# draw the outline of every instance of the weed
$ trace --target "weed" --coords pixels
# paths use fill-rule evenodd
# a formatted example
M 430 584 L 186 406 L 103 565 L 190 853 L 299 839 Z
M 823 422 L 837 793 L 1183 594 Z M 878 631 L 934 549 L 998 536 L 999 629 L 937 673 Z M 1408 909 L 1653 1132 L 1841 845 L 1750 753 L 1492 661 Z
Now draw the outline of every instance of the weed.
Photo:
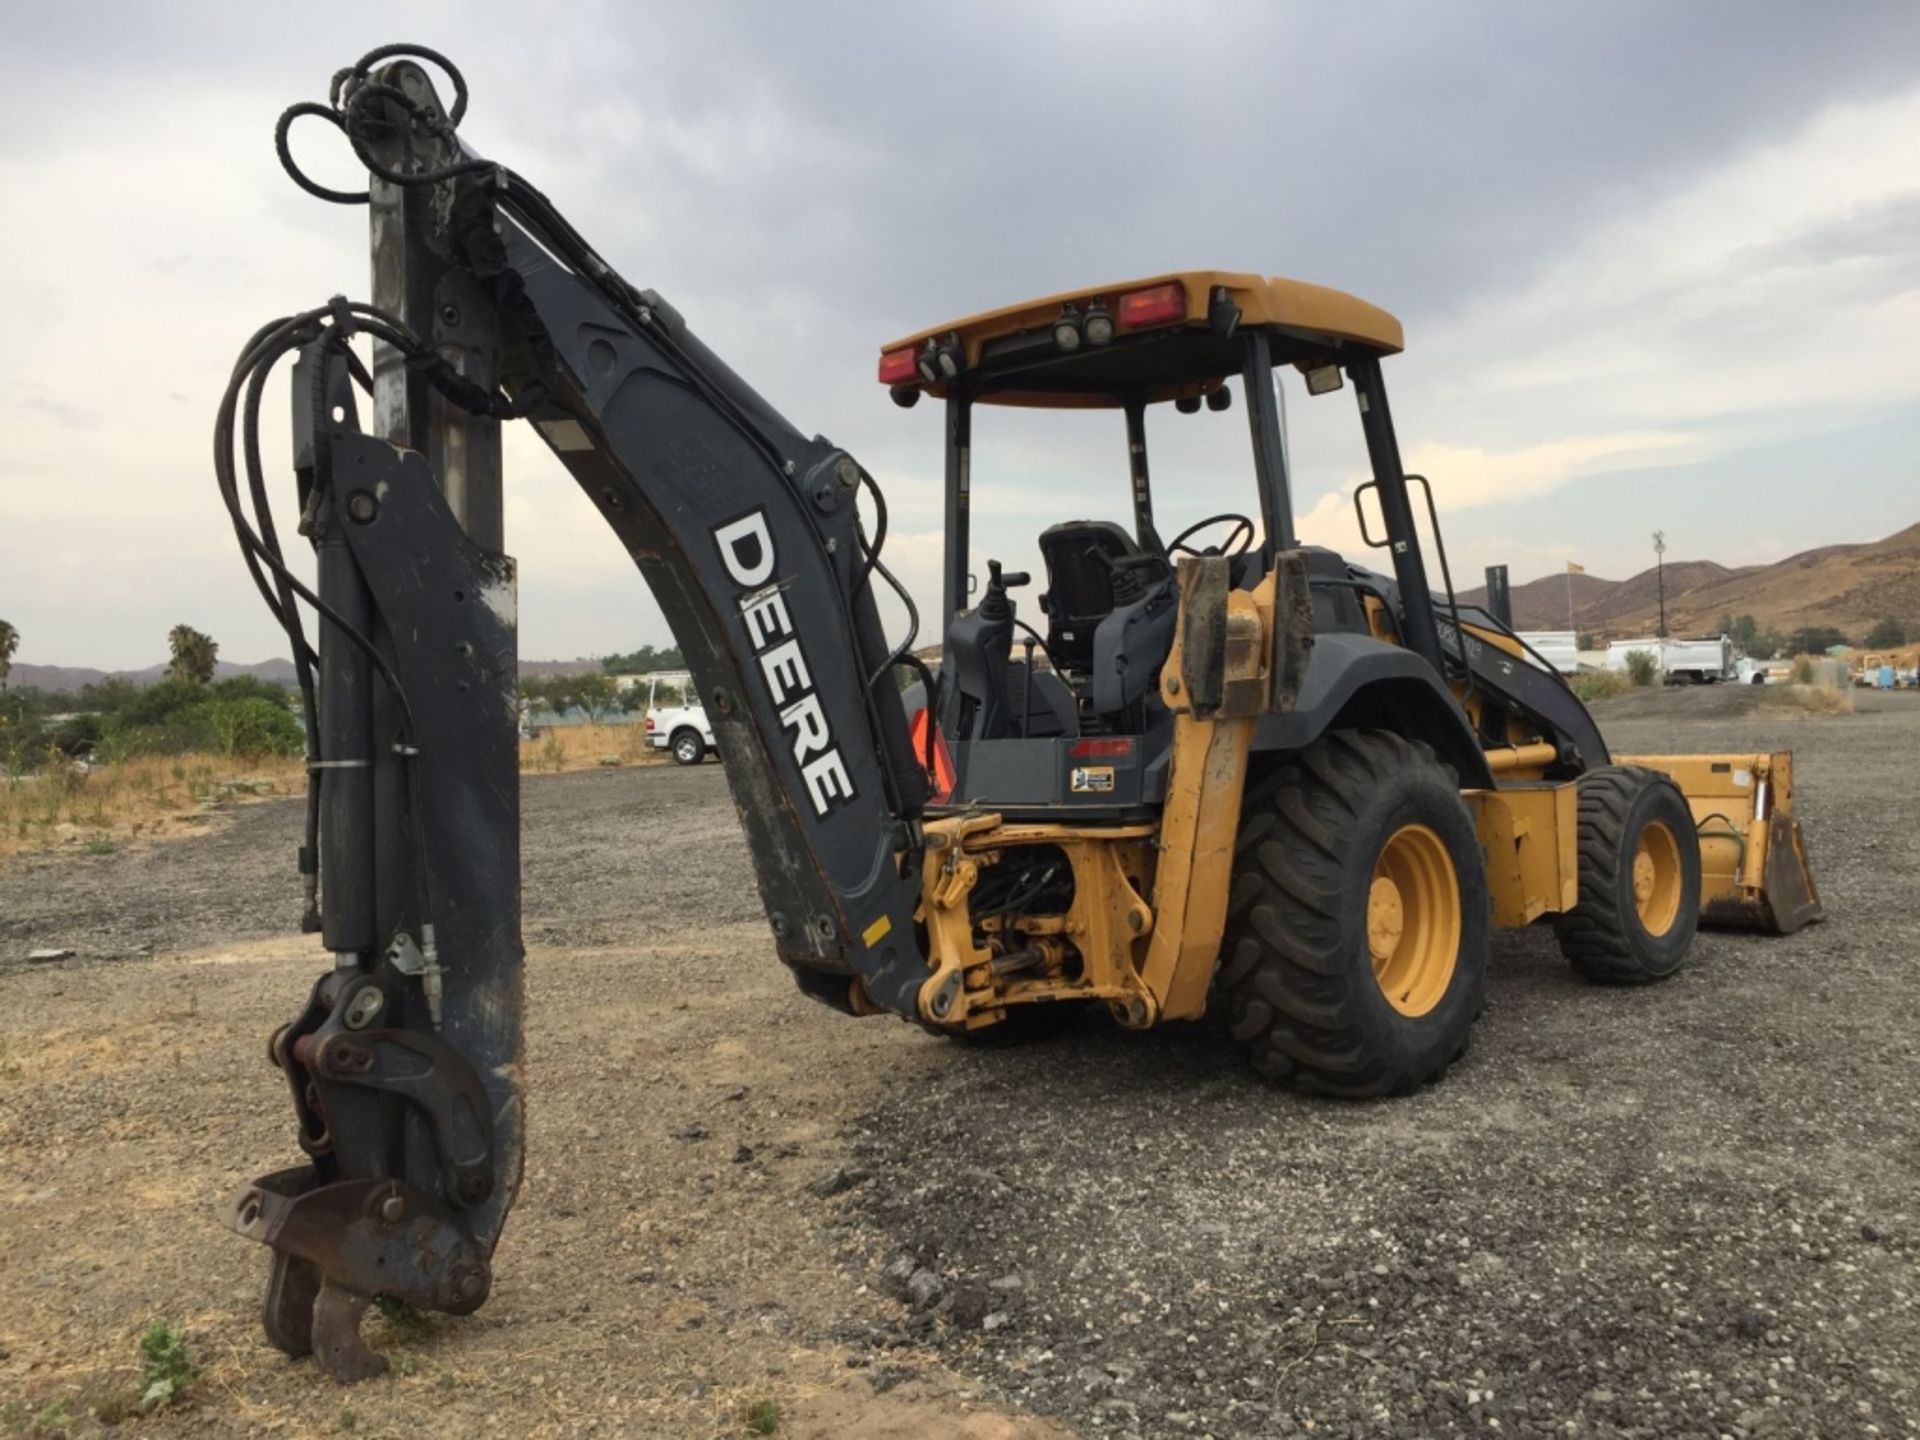
M 1585 703 L 1606 699 L 1623 693 L 1632 688 L 1633 683 L 1624 673 L 1608 670 L 1585 670 L 1570 676 L 1568 683 L 1576 695 Z
M 438 1388 L 444 1391 L 450 1391 L 456 1388 L 457 1382 L 452 1372 L 444 1371 L 439 1374 L 435 1382 Z
M 178 1328 L 163 1320 L 155 1320 L 142 1335 L 139 1344 L 143 1365 L 143 1386 L 140 1403 L 146 1410 L 175 1404 L 184 1394 L 199 1370 L 184 1336 Z
M 771 1435 L 778 1429 L 780 1418 L 778 1407 L 773 1401 L 764 1399 L 750 1402 L 743 1406 L 742 1422 L 747 1432 L 753 1435 Z
M 1852 714 L 1856 706 L 1852 691 L 1832 686 L 1816 684 L 1794 684 L 1768 687 L 1765 698 L 1769 703 L 1791 705 L 1813 714 Z
M 1802 654 L 1794 660 L 1789 678 L 1794 685 L 1813 685 L 1815 678 L 1812 657 Z
M 59 1398 L 48 1403 L 33 1419 L 29 1433 L 37 1437 L 64 1437 L 70 1435 L 73 1418 L 70 1403 L 66 1398 Z
M 1658 678 L 1659 660 L 1652 651 L 1634 650 L 1627 653 L 1625 659 L 1628 675 L 1634 687 L 1647 687 L 1655 684 Z
M 357 1417 L 355 1412 L 347 1406 L 342 1406 L 339 1411 L 336 1420 L 335 1428 L 342 1432 L 351 1432 L 357 1424 Z
M 116 853 L 117 848 L 113 841 L 103 836 L 95 836 L 87 840 L 85 847 L 86 851 L 89 855 L 98 856 L 106 856 Z M 105 823 L 103 819 L 100 823 Z
M 386 1295 L 375 1300 L 376 1309 L 396 1338 L 405 1341 L 420 1341 L 432 1335 L 434 1330 L 432 1322 L 426 1314 L 402 1301 Z
M 10 1433 L 18 1433 L 24 1430 L 27 1422 L 24 1408 L 16 1401 L 9 1401 L 0 1406 L 0 1425 L 4 1425 Z

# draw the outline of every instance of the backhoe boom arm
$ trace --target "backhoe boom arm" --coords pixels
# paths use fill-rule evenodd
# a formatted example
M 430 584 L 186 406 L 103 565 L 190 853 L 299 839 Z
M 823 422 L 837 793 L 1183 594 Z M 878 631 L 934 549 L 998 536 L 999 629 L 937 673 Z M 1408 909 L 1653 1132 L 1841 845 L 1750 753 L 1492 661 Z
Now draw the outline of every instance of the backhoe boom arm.
M 535 188 L 459 143 L 465 84 L 443 58 L 415 47 L 386 47 L 337 76 L 329 105 L 294 106 L 280 123 L 281 158 L 301 186 L 332 201 L 370 200 L 376 305 L 333 303 L 263 328 L 243 351 L 216 429 L 216 469 L 257 585 L 288 631 L 306 700 L 312 792 L 304 871 L 309 916 L 335 963 L 269 1049 L 290 1084 L 307 1164 L 262 1177 L 234 1199 L 229 1224 L 274 1250 L 264 1318 L 271 1340 L 294 1355 L 313 1352 L 343 1381 L 385 1368 L 357 1337 L 358 1315 L 375 1295 L 460 1313 L 485 1300 L 491 1255 L 519 1182 L 522 1147 L 516 576 L 501 533 L 499 421 L 529 419 L 627 547 L 673 627 L 721 750 L 779 952 L 806 991 L 843 1009 L 915 1013 L 928 968 L 914 936 L 927 775 L 910 739 L 894 671 L 911 660 L 885 638 L 873 590 L 883 582 L 884 500 L 855 459 L 823 438 L 804 436 L 703 344 L 667 302 L 612 272 Z M 294 354 L 295 448 L 302 532 L 315 545 L 317 582 L 310 590 L 286 566 L 266 503 L 256 424 L 267 372 Z M 373 178 L 365 198 L 325 190 L 297 171 L 284 141 L 292 121 L 316 114 L 342 129 Z M 444 66 L 456 93 L 446 109 L 417 58 Z M 361 427 L 354 381 L 373 391 L 373 434 Z M 370 375 L 347 343 L 360 332 L 376 342 Z M 305 637 L 296 597 L 322 616 L 316 644 Z M 871 535 L 860 513 L 863 490 L 875 509 Z

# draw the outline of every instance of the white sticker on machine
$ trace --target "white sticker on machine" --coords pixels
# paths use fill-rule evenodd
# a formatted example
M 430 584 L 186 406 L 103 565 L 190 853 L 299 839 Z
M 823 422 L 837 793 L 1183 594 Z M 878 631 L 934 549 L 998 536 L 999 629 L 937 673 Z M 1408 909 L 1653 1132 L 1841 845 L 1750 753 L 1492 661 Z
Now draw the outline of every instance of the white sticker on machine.
M 1073 793 L 1110 793 L 1116 789 L 1115 768 L 1110 766 L 1095 767 L 1076 767 L 1071 771 L 1070 788 Z

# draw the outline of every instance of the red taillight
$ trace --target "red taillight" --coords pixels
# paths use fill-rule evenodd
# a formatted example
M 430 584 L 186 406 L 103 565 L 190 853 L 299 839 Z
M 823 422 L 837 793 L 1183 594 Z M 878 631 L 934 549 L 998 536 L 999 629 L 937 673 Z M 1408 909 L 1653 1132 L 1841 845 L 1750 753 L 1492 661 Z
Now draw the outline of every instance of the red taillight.
M 649 711 L 645 716 L 645 728 L 646 732 L 651 733 L 655 730 L 656 726 L 655 716 Z
M 1188 313 L 1184 286 L 1178 281 L 1120 295 L 1117 306 L 1117 317 L 1122 324 L 1135 327 L 1154 325 L 1184 319 Z
M 1131 756 L 1134 752 L 1134 739 L 1130 737 L 1093 737 L 1077 740 L 1070 749 L 1070 757 L 1074 759 L 1111 759 Z
M 884 384 L 892 385 L 912 382 L 920 378 L 917 367 L 915 354 L 911 346 L 882 353 L 878 363 L 878 380 Z
M 955 777 L 952 762 L 943 734 L 935 726 L 932 731 L 932 766 L 928 773 L 928 780 L 932 790 L 931 799 L 933 803 L 942 803 L 951 795 Z M 927 709 L 923 708 L 915 712 L 910 722 L 910 734 L 915 756 L 924 764 L 927 753 L 931 716 Z

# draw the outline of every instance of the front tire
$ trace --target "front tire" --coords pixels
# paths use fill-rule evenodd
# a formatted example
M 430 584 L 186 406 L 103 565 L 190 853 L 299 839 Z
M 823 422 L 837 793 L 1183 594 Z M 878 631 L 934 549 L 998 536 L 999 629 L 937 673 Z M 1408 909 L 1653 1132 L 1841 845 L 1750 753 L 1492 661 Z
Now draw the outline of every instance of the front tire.
M 1578 779 L 1577 810 L 1579 901 L 1575 909 L 1555 918 L 1554 927 L 1562 952 L 1577 972 L 1598 984 L 1643 985 L 1669 977 L 1683 965 L 1698 925 L 1701 881 L 1697 826 L 1683 794 L 1666 774 L 1642 767 L 1609 766 L 1587 772 Z
M 705 758 L 705 745 L 701 736 L 693 730 L 683 730 L 675 733 L 671 740 L 671 753 L 678 764 L 685 766 L 699 765 Z
M 1464 1052 L 1480 1005 L 1489 944 L 1490 911 L 1482 852 L 1473 820 L 1452 776 L 1425 746 L 1388 732 L 1335 730 L 1252 786 L 1244 803 L 1221 967 L 1214 983 L 1234 1033 L 1258 1070 L 1303 1090 L 1354 1098 L 1404 1094 L 1438 1079 Z

